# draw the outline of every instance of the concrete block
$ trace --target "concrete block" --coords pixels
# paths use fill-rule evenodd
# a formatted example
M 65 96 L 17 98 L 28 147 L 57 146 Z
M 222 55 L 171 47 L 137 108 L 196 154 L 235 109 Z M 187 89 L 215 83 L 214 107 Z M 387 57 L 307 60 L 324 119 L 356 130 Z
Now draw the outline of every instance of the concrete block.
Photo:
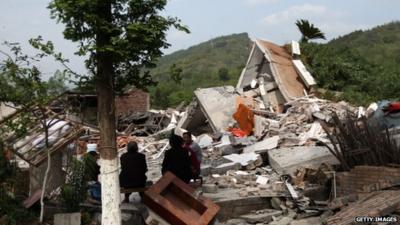
M 206 134 L 203 134 L 198 137 L 197 137 L 196 141 L 201 148 L 206 148 L 212 146 L 213 141 L 212 137 Z
M 225 86 L 223 87 L 219 87 L 199 89 L 195 90 L 195 95 L 198 100 L 200 104 L 201 108 L 205 115 L 214 132 L 224 132 L 229 125 L 229 124 L 235 122 L 232 116 L 236 109 L 236 97 L 239 96 L 235 93 L 235 89 L 231 86 Z
M 315 225 L 322 225 L 322 221 L 321 221 L 320 217 L 311 217 L 309 218 L 297 220 L 292 221 L 290 224 L 291 225 L 312 225 L 310 224 Z
M 268 158 L 271 166 L 280 174 L 293 174 L 298 168 L 303 167 L 315 168 L 316 169 L 323 163 L 330 165 L 336 165 L 340 163 L 329 151 L 326 147 L 320 146 L 300 146 L 302 147 L 285 148 L 275 149 L 268 151 Z
M 272 136 L 274 137 L 267 138 L 250 146 L 244 148 L 243 152 L 246 153 L 253 152 L 260 153 L 268 151 L 268 150 L 276 148 L 278 145 L 279 140 L 279 136 Z
M 201 165 L 201 175 L 203 176 L 207 176 L 211 174 L 212 170 L 213 167 L 210 165 Z
M 69 213 L 55 214 L 54 217 L 54 225 L 80 225 L 81 223 L 81 213 L 77 212 L 79 213 Z
M 229 160 L 232 162 L 239 163 L 243 166 L 246 166 L 251 162 L 261 161 L 262 164 L 262 161 L 261 156 L 258 154 L 251 152 L 252 153 L 234 154 L 223 156 L 224 158 Z
M 202 187 L 203 192 L 206 193 L 217 193 L 218 191 L 218 186 L 214 184 L 203 184 Z
M 288 217 L 283 217 L 283 218 L 277 221 L 274 221 L 269 224 L 271 225 L 290 225 L 293 220 L 292 218 Z
M 238 170 L 242 167 L 240 163 L 236 162 L 228 162 L 230 163 L 225 163 L 211 169 L 211 173 L 214 174 L 225 174 L 227 171 L 232 170 Z
M 232 154 L 239 151 L 240 150 L 236 150 L 232 145 L 223 145 L 225 146 L 216 147 L 217 150 L 221 152 L 221 155 L 227 155 Z
M 272 221 L 272 217 L 274 216 L 276 217 L 282 215 L 282 211 L 269 209 L 270 210 L 263 210 L 263 212 L 259 213 L 255 213 L 243 215 L 239 218 L 246 220 L 246 222 L 253 224 L 256 223 L 268 223 Z

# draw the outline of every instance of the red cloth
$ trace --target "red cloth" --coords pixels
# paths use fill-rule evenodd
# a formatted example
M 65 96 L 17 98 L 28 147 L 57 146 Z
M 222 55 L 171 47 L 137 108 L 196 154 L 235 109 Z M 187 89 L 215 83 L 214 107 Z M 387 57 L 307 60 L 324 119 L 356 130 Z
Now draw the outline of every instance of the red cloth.
M 254 125 L 254 114 L 252 110 L 243 104 L 239 104 L 237 111 L 233 114 L 233 118 L 237 121 L 239 128 L 246 134 L 245 136 L 249 135 L 252 133 Z
M 200 173 L 200 163 L 197 158 L 196 155 L 191 148 L 190 145 L 186 144 L 183 147 L 188 153 L 189 156 L 191 161 L 192 168 L 192 172 L 194 176 L 198 176 Z
M 245 132 L 239 128 L 231 128 L 227 130 L 230 131 L 234 136 L 239 137 L 243 137 L 247 136 L 246 132 Z
M 400 112 L 400 102 L 393 102 L 391 103 L 390 103 L 387 105 L 388 106 L 384 108 L 384 112 L 389 113 L 395 113 Z

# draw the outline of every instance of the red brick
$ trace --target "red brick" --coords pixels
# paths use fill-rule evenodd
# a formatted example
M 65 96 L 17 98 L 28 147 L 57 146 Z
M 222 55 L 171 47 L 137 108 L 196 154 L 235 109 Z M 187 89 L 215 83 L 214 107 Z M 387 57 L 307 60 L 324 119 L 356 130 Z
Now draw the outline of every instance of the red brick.
M 132 89 L 126 92 L 125 95 L 116 98 L 115 105 L 116 111 L 116 115 L 125 115 L 130 114 L 136 112 L 145 112 L 149 110 L 150 108 L 150 98 L 149 93 L 145 92 L 142 90 L 134 88 L 132 88 Z

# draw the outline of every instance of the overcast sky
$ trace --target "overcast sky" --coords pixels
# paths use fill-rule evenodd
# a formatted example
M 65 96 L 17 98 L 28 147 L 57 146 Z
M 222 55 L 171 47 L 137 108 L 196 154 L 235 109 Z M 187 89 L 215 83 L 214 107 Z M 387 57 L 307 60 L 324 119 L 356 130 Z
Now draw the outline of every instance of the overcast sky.
M 297 19 L 307 19 L 318 27 L 325 33 L 328 40 L 358 29 L 366 29 L 396 20 L 400 20 L 400 0 L 267 0 L 170 0 L 163 15 L 175 16 L 181 19 L 183 23 L 189 27 L 191 33 L 187 34 L 173 30 L 168 31 L 168 41 L 172 44 L 171 48 L 163 51 L 167 54 L 180 49 L 184 49 L 204 41 L 220 36 L 235 33 L 248 32 L 251 38 L 260 38 L 270 40 L 277 43 L 282 44 L 291 40 L 298 40 L 300 35 L 294 24 Z M 63 52 L 66 57 L 71 59 L 71 67 L 80 72 L 84 72 L 83 60 L 73 55 L 76 48 L 76 44 L 63 39 L 62 31 L 64 26 L 50 19 L 47 7 L 49 0 L 0 0 L 0 41 L 20 42 L 28 53 L 32 52 L 27 43 L 28 39 L 40 35 L 46 40 L 52 40 L 59 51 Z M 40 65 L 41 69 L 47 75 L 51 75 L 59 66 L 55 63 L 47 62 Z

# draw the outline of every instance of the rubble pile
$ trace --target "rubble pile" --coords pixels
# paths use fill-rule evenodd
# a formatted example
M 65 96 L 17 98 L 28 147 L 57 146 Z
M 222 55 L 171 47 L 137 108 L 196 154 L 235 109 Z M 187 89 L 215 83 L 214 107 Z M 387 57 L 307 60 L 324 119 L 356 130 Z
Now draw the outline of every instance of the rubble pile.
M 335 129 L 333 123 L 345 129 L 340 123 L 350 115 L 355 118 L 374 114 L 369 107 L 366 111 L 361 107 L 355 107 L 343 101 L 338 103 L 318 98 L 312 94 L 315 82 L 311 76 L 305 69 L 300 71 L 296 54 L 290 54 L 286 49 L 265 41 L 257 40 L 254 45 L 247 64 L 243 71 L 236 87 L 228 86 L 199 89 L 195 91 L 195 99 L 183 111 L 181 106 L 175 109 L 159 110 L 149 110 L 145 112 L 132 112 L 118 117 L 117 130 L 117 145 L 119 157 L 126 151 L 126 146 L 131 141 L 137 141 L 140 151 L 145 154 L 148 168 L 147 179 L 158 184 L 150 188 L 153 195 L 146 200 L 159 215 L 192 222 L 191 213 L 200 219 L 208 209 L 207 225 L 216 214 L 215 224 L 261 224 L 284 225 L 352 224 L 356 216 L 399 216 L 400 200 L 399 196 L 400 174 L 399 165 L 370 166 L 357 164 L 346 171 L 338 171 L 338 166 L 344 162 L 332 149 L 337 150 L 344 140 L 333 141 L 324 130 Z M 202 149 L 203 159 L 201 166 L 200 186 L 194 181 L 189 185 L 185 184 L 173 175 L 161 176 L 161 165 L 165 151 L 169 148 L 168 138 L 172 134 L 181 135 L 186 131 L 191 131 L 193 138 Z M 85 151 L 87 143 L 99 143 L 99 132 L 95 129 L 89 132 L 74 122 L 67 122 L 70 127 L 79 127 L 77 134 L 69 135 L 67 130 L 59 136 L 68 137 L 67 141 L 53 140 L 63 142 L 54 151 L 59 151 L 78 138 L 77 154 Z M 11 142 L 21 156 L 28 156 L 24 150 L 25 145 L 29 147 L 30 155 L 25 160 L 36 160 L 36 151 L 27 143 L 34 138 L 28 135 L 18 142 Z M 376 159 L 362 158 L 362 162 L 382 161 L 384 153 L 377 151 L 371 153 Z M 365 149 L 352 149 L 346 157 L 354 161 Z M 166 203 L 168 199 L 189 210 L 176 210 L 172 203 Z M 35 131 L 34 136 L 38 137 L 41 132 Z M 393 148 L 393 152 L 399 153 L 398 148 Z M 37 141 L 43 144 L 42 136 Z M 345 139 L 350 136 L 342 132 Z M 42 156 L 40 162 L 44 160 L 46 156 Z M 173 184 L 169 189 L 167 184 Z
M 137 136 L 147 136 L 151 135 L 160 131 L 166 127 L 172 122 L 176 120 L 176 118 L 180 115 L 179 111 L 171 109 L 166 111 L 162 110 L 150 110 L 146 112 L 135 112 L 130 114 L 124 115 L 120 115 L 117 119 L 118 126 L 117 129 L 121 134 Z

